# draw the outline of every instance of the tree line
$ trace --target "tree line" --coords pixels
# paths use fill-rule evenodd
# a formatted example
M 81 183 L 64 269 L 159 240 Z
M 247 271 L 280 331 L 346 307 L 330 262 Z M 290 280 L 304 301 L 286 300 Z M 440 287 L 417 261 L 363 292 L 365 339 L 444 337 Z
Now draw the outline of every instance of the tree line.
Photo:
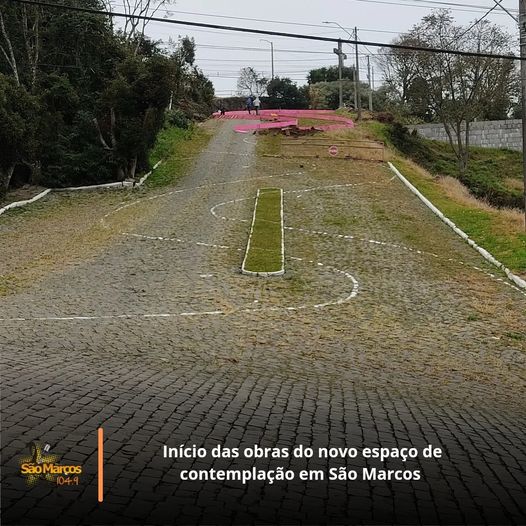
M 268 107 L 277 108 L 304 109 L 308 108 L 323 109 L 337 109 L 339 104 L 339 73 L 337 65 L 312 69 L 307 74 L 307 84 L 300 86 L 289 78 L 277 76 L 273 79 L 266 78 L 251 67 L 242 68 L 237 83 L 238 93 L 243 97 L 259 95 Z M 344 100 L 347 106 L 351 107 L 354 95 L 355 66 L 343 67 L 342 73 Z M 229 109 L 235 109 L 243 106 L 243 98 L 229 97 L 220 101 Z M 366 101 L 368 85 L 361 83 L 364 102 Z
M 425 122 L 439 122 L 443 124 L 453 151 L 457 159 L 459 172 L 465 172 L 469 159 L 469 146 L 470 126 L 476 120 L 494 120 L 512 117 L 520 118 L 522 114 L 519 70 L 515 61 L 475 56 L 467 56 L 396 49 L 385 49 L 378 59 L 385 76 L 385 82 L 381 90 L 384 108 L 391 111 L 400 121 Z M 415 46 L 470 51 L 474 53 L 512 54 L 516 45 L 516 39 L 507 33 L 499 26 L 483 20 L 466 28 L 455 23 L 449 11 L 441 10 L 425 17 L 407 33 L 396 39 L 394 43 Z
M 379 88 L 372 92 L 374 111 L 383 113 L 383 118 L 405 124 L 432 122 L 442 123 L 457 161 L 459 173 L 464 173 L 468 166 L 470 145 L 469 140 L 471 124 L 476 120 L 493 120 L 522 117 L 519 67 L 513 60 L 482 57 L 474 55 L 468 56 L 389 48 L 383 48 L 374 58 L 385 77 Z M 488 20 L 481 20 L 467 26 L 456 24 L 449 10 L 437 10 L 420 21 L 407 32 L 395 39 L 392 43 L 422 48 L 426 47 L 504 55 L 513 54 L 517 46 L 516 38 Z M 240 95 L 268 93 L 266 102 L 273 107 L 337 109 L 339 104 L 339 74 L 337 65 L 309 70 L 306 85 L 299 86 L 288 78 L 265 79 L 252 68 L 242 68 L 237 87 Z M 355 101 L 355 66 L 342 68 L 343 101 L 347 108 L 353 108 Z M 370 85 L 360 81 L 361 107 L 367 107 Z
M 148 39 L 144 33 L 146 21 L 128 20 L 122 27 L 114 25 L 111 17 L 58 9 L 49 9 L 0 0 L 0 197 L 14 184 L 26 183 L 53 187 L 92 184 L 135 178 L 137 172 L 149 169 L 148 154 L 167 117 L 171 122 L 184 124 L 190 119 L 206 118 L 212 110 L 214 92 L 212 84 L 195 65 L 195 41 L 186 37 L 165 45 Z M 132 14 L 152 13 L 166 1 L 138 0 L 126 3 Z M 55 0 L 57 4 L 78 5 L 95 10 L 105 10 L 112 7 L 110 2 L 99 0 Z

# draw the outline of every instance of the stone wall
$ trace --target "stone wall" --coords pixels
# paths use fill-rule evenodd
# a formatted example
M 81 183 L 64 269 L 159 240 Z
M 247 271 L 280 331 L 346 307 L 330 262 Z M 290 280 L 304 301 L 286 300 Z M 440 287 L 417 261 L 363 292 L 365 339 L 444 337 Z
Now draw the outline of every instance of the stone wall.
M 471 144 L 475 146 L 501 148 L 505 148 L 515 150 L 522 151 L 522 122 L 519 118 L 514 120 L 486 121 L 475 122 L 471 124 L 470 135 Z M 408 126 L 410 130 L 416 129 L 421 136 L 431 139 L 443 141 L 448 141 L 448 137 L 442 124 L 422 124 L 424 125 Z

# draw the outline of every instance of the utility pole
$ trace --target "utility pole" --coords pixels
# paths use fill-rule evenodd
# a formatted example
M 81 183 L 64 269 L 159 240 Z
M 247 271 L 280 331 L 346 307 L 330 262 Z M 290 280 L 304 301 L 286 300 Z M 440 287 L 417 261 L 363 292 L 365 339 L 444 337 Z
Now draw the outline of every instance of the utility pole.
M 260 39 L 260 41 L 262 41 L 266 42 L 270 44 L 271 54 L 271 78 L 273 81 L 274 77 L 274 53 L 273 42 L 265 39 Z
M 270 42 L 271 48 L 271 78 L 273 81 L 274 77 L 274 53 L 273 42 Z
M 357 121 L 361 121 L 362 117 L 361 106 L 360 81 L 359 68 L 359 61 L 358 38 L 358 30 L 356 26 L 354 32 L 356 44 L 355 48 L 356 54 L 356 69 L 355 73 L 356 83 L 356 87 L 355 92 L 357 100 Z M 520 0 L 525 2 L 526 0 Z
M 347 57 L 343 52 L 342 47 L 342 43 L 340 39 L 338 42 L 338 48 L 333 48 L 333 52 L 338 55 L 338 64 L 339 86 L 339 108 L 343 108 L 343 74 L 342 76 L 344 61 Z
M 526 229 L 526 0 L 519 0 L 519 19 L 520 41 L 521 71 L 521 82 L 522 104 L 522 129 L 523 151 L 523 166 L 524 188 L 525 223 L 525 231 Z
M 373 94 L 372 79 L 371 72 L 370 57 L 371 56 L 367 55 L 368 78 L 369 86 L 369 111 L 372 112 L 373 110 Z
M 356 62 L 355 67 L 355 72 L 353 76 L 354 96 L 354 109 L 357 110 L 358 106 L 358 99 L 357 95 L 358 91 L 357 82 L 357 75 L 358 65 Z

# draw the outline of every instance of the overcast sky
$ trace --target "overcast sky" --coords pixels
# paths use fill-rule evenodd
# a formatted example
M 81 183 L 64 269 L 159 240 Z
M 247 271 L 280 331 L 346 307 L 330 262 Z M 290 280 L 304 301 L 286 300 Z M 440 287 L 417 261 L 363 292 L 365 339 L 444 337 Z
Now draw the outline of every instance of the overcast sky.
M 457 21 L 465 26 L 483 16 L 494 4 L 494 0 L 440 0 L 436 3 L 429 0 L 265 0 L 261 2 L 234 0 L 177 0 L 168 13 L 161 11 L 158 15 L 176 19 L 323 36 L 348 38 L 347 34 L 336 26 L 324 25 L 322 21 L 337 21 L 351 32 L 356 25 L 359 29 L 359 39 L 363 41 L 389 42 L 399 33 L 407 30 L 435 8 L 449 4 Z M 213 82 L 218 96 L 235 94 L 238 74 L 241 67 L 250 66 L 270 78 L 270 44 L 260 41 L 261 36 L 205 29 L 194 29 L 157 22 L 152 22 L 146 31 L 152 38 L 166 40 L 183 35 L 194 36 L 197 46 L 197 64 Z M 299 85 L 304 84 L 307 72 L 314 67 L 333 65 L 337 63 L 332 43 L 313 42 L 277 37 L 267 37 L 274 42 L 275 75 L 293 78 Z M 486 18 L 505 27 L 512 34 L 518 34 L 518 29 L 514 20 L 498 7 Z M 367 54 L 375 52 L 375 48 L 366 49 L 362 47 L 360 61 L 361 74 L 365 79 Z M 501 4 L 517 15 L 518 0 L 503 0 Z M 351 48 L 347 47 L 348 65 L 355 63 Z M 260 20 L 245 20 L 225 17 L 239 17 Z M 375 75 L 380 83 L 380 71 Z

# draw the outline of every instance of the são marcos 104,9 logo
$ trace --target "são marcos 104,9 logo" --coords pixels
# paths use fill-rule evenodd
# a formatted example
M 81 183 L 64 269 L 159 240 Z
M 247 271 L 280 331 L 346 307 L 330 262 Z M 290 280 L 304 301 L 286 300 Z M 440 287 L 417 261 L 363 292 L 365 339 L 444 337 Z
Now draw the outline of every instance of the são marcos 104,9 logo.
M 20 458 L 20 474 L 25 477 L 28 485 L 33 486 L 40 480 L 59 485 L 78 485 L 79 481 L 79 476 L 82 472 L 82 465 L 62 464 L 59 463 L 59 456 L 50 452 L 50 447 L 47 443 L 43 448 L 39 442 L 31 442 L 29 445 L 30 455 Z

